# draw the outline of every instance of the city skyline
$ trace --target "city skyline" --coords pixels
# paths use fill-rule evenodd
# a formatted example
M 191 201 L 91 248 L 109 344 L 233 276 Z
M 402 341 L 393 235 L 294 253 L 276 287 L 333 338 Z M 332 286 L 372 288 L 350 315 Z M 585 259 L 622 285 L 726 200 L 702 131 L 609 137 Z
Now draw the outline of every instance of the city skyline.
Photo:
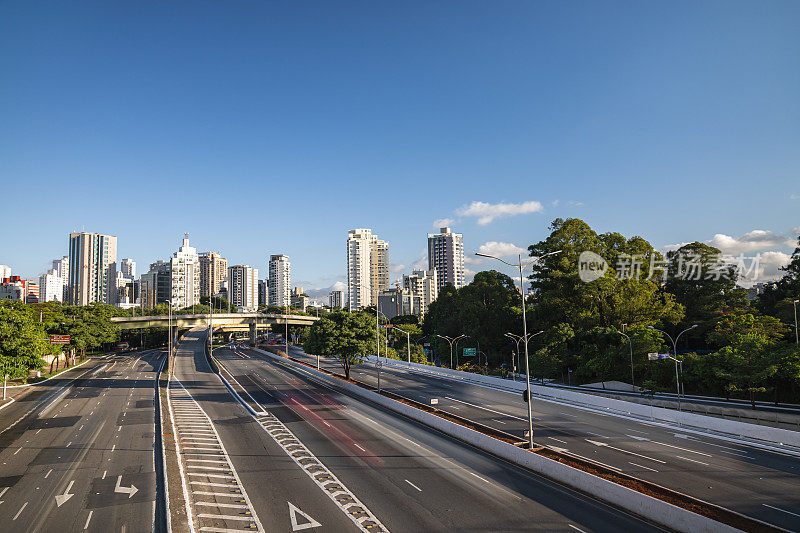
M 2 217 L 7 227 L 16 220 L 0 262 L 29 280 L 46 271 L 51 260 L 66 253 L 64 234 L 83 230 L 119 236 L 120 254 L 144 265 L 166 257 L 179 235 L 188 230 L 200 250 L 219 250 L 233 263 L 265 267 L 269 253 L 289 254 L 297 283 L 316 291 L 345 280 L 340 234 L 350 228 L 369 227 L 391 243 L 391 281 L 421 265 L 424 235 L 446 225 L 463 234 L 467 273 L 499 266 L 475 261 L 474 251 L 516 252 L 545 237 L 553 218 L 581 217 L 595 229 L 642 236 L 659 248 L 695 240 L 722 245 L 724 252 L 770 252 L 772 274 L 791 251 L 787 242 L 798 235 L 800 119 L 797 31 L 800 4 L 784 3 L 767 10 L 748 2 L 703 2 L 676 6 L 628 5 L 621 9 L 518 3 L 503 8 L 467 2 L 456 12 L 444 5 L 413 4 L 397 10 L 384 6 L 316 6 L 314 18 L 301 6 L 231 10 L 223 6 L 140 6 L 50 6 L 47 11 L 24 3 L 0 5 L 0 59 L 9 78 L 0 101 L 0 174 L 6 184 L 26 184 L 58 224 L 41 217 L 30 221 L 26 202 L 9 202 Z M 222 187 L 255 192 L 237 198 L 237 226 L 223 220 Z M 359 209 L 329 209 L 353 197 Z M 137 46 L 142 33 L 150 36 L 148 47 Z

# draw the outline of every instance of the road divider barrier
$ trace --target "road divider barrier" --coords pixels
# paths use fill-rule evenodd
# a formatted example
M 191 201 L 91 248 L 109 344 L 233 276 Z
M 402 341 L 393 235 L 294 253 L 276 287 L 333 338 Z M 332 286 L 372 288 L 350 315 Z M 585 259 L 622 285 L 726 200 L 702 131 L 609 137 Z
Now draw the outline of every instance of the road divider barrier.
M 765 523 L 681 494 L 686 502 L 694 502 L 694 508 L 716 509 L 725 523 L 692 511 L 692 504 L 684 508 L 637 491 L 547 457 L 548 454 L 538 454 L 482 433 L 413 406 L 393 399 L 336 376 L 317 370 L 309 365 L 256 348 L 255 351 L 273 360 L 302 372 L 316 380 L 344 392 L 357 396 L 395 412 L 531 471 L 535 472 L 555 481 L 676 531 L 696 532 L 771 531 L 775 529 Z M 728 523 L 735 523 L 736 527 Z

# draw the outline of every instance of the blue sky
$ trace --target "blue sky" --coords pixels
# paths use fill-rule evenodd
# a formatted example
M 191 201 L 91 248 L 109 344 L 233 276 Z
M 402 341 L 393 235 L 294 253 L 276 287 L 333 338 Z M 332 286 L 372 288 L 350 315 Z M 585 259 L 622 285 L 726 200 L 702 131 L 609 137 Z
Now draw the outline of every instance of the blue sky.
M 5 191 L 0 220 L 5 231 L 1 263 L 24 275 L 38 275 L 51 259 L 66 252 L 68 232 L 81 229 L 118 235 L 120 257 L 134 257 L 140 268 L 175 251 L 185 230 L 198 250 L 219 249 L 233 263 L 251 263 L 264 277 L 269 253 L 288 253 L 293 263 L 293 283 L 321 289 L 344 277 L 347 229 L 367 226 L 389 242 L 394 279 L 419 259 L 437 219 L 451 218 L 470 252 L 485 246 L 509 251 L 543 239 L 554 217 L 581 217 L 597 230 L 644 236 L 658 247 L 695 240 L 727 243 L 729 250 L 772 251 L 775 267 L 791 249 L 789 243 L 800 222 L 800 3 L 792 1 L 724 1 L 712 2 L 223 2 L 0 2 L 0 175 Z M 525 204 L 505 211 L 525 213 L 484 220 L 469 213 L 497 213 L 497 204 Z

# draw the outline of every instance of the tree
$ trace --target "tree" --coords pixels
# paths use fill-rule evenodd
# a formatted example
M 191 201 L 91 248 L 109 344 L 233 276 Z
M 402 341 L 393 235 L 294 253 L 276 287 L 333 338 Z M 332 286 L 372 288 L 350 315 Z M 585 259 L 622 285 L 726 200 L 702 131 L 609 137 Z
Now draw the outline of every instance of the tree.
M 9 308 L 4 306 L 0 308 L 0 372 L 8 373 L 10 378 L 26 377 L 30 371 L 42 368 L 45 364 L 42 357 L 50 352 L 51 348 L 43 328 L 35 322 L 20 308 Z
M 341 362 L 346 379 L 350 379 L 350 369 L 353 364 L 361 364 L 366 354 L 375 353 L 376 348 L 375 339 L 375 327 L 371 316 L 365 313 L 346 313 L 337 311 L 317 321 L 311 327 L 307 339 L 303 346 L 305 353 L 334 356 Z
M 682 330 L 696 324 L 700 326 L 686 335 L 697 344 L 701 344 L 718 319 L 726 313 L 743 311 L 747 307 L 744 289 L 737 287 L 737 273 L 734 266 L 724 263 L 720 250 L 699 242 L 694 242 L 667 253 L 667 278 L 664 289 L 673 296 L 677 302 L 683 305 L 686 311 L 676 330 Z

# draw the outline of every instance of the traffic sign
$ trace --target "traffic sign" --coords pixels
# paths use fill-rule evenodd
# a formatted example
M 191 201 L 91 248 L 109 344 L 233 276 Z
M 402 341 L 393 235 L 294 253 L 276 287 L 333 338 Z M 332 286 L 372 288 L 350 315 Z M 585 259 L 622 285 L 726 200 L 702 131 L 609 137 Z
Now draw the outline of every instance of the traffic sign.
M 476 356 L 476 351 L 477 349 L 473 347 L 474 348 L 464 348 L 463 351 L 463 357 L 472 357 Z
M 669 354 L 649 353 L 648 354 L 648 359 L 651 360 L 667 359 L 671 358 Z
M 50 343 L 53 344 L 69 344 L 71 339 L 70 335 L 50 335 Z

